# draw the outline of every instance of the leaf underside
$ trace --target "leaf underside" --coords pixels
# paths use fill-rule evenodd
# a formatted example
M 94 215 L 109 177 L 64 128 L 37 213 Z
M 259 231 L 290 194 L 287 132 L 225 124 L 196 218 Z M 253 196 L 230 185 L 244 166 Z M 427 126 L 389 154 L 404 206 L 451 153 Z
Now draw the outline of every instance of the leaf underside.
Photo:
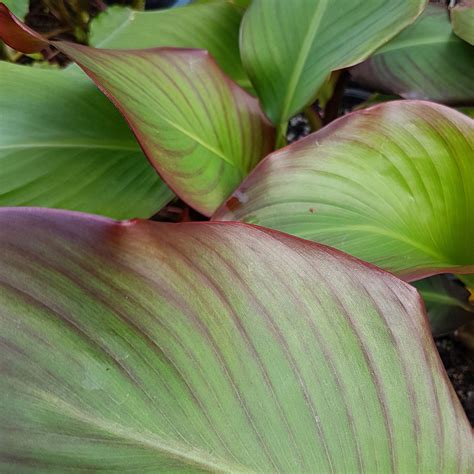
M 0 394 L 0 467 L 7 472 L 123 471 L 132 472 L 371 472 L 470 472 L 473 467 L 472 433 L 464 413 L 449 384 L 430 335 L 420 299 L 411 287 L 389 274 L 329 248 L 266 229 L 235 223 L 194 223 L 173 225 L 141 221 L 120 222 L 58 210 L 0 209 L 0 337 L 2 390 Z

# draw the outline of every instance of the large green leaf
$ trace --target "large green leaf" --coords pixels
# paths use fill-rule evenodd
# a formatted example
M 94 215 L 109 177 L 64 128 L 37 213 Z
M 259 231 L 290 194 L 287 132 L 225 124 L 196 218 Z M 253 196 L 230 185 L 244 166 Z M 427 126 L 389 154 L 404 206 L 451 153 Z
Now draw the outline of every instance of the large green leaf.
M 117 50 L 97 49 L 66 42 L 50 42 L 19 22 L 0 2 L 0 36 L 11 46 L 20 51 L 37 51 L 53 46 L 66 54 L 80 66 L 123 114 L 149 159 L 169 186 L 185 201 L 203 214 L 210 215 L 239 184 L 246 175 L 273 147 L 274 130 L 264 116 L 256 100 L 224 75 L 207 51 L 194 49 L 163 48 L 134 50 Z
M 460 0 L 450 11 L 452 25 L 454 33 L 470 44 L 474 46 L 474 0 Z
M 139 12 L 117 6 L 109 8 L 91 22 L 90 45 L 97 47 L 122 49 L 160 47 L 198 48 L 208 50 L 216 60 L 225 73 L 245 88 L 250 88 L 250 82 L 243 70 L 240 58 L 238 37 L 240 24 L 243 13 L 243 9 L 227 1 L 219 2 L 214 1 L 208 4 L 198 5 L 191 5 L 181 8 L 168 9 L 149 12 Z
M 474 103 L 474 56 L 472 48 L 453 33 L 447 11 L 443 6 L 430 4 L 417 21 L 381 48 L 367 61 L 351 69 L 351 74 L 356 81 L 377 90 L 397 94 L 408 99 L 427 99 L 445 103 Z
M 268 116 L 276 125 L 285 122 L 313 100 L 317 91 L 331 71 L 358 63 L 413 21 L 425 6 L 426 0 L 367 0 L 300 0 L 296 1 L 280 0 L 254 0 L 244 15 L 241 30 L 241 46 L 243 63 L 263 103 Z
M 30 206 L 53 207 L 84 211 L 118 218 L 149 217 L 171 200 L 173 194 L 161 180 L 147 161 L 123 119 L 110 103 L 80 71 L 64 71 L 39 69 L 0 62 L 0 206 Z
M 474 320 L 474 305 L 469 302 L 469 292 L 458 282 L 445 275 L 438 275 L 415 282 L 414 285 L 419 291 L 425 302 L 433 334 L 440 335 L 451 332 L 458 328 L 462 325 Z
M 176 472 L 472 472 L 474 459 L 471 429 L 438 358 L 417 292 L 393 276 L 326 247 L 269 230 L 233 223 L 193 223 L 177 225 L 138 221 L 121 223 L 58 210 L 0 210 L 0 301 L 2 380 L 0 415 L 2 471 L 15 472 Z
M 241 220 L 284 231 L 298 236 L 327 244 L 412 280 L 454 268 L 457 273 L 474 273 L 474 121 L 461 113 L 440 105 L 419 101 L 394 101 L 353 113 L 339 119 L 323 129 L 292 145 L 267 157 L 214 216 L 214 220 Z

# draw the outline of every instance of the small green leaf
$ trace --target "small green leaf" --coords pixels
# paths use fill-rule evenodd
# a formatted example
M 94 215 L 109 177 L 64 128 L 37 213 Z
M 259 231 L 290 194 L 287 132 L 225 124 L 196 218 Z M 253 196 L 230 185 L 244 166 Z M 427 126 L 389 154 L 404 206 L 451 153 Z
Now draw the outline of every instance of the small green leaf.
M 239 28 L 244 11 L 227 1 L 219 2 L 214 2 L 202 5 L 190 5 L 185 7 L 146 12 L 139 12 L 118 6 L 110 7 L 91 22 L 90 45 L 95 47 L 119 49 L 138 49 L 154 47 L 171 47 L 204 49 L 208 50 L 223 70 L 227 74 L 240 85 L 251 90 L 251 84 L 242 67 L 239 50 Z
M 120 219 L 151 216 L 172 199 L 173 194 L 160 179 L 143 154 L 121 116 L 107 100 L 80 71 L 69 69 L 65 71 L 39 69 L 0 62 L 0 180 L 0 206 L 32 206 L 62 208 L 104 215 Z
M 391 275 L 332 249 L 270 230 L 234 223 L 191 223 L 174 225 L 142 221 L 120 222 L 52 210 L 1 209 L 0 214 L 0 354 L 1 358 L 0 425 L 0 464 L 2 472 L 187 472 L 388 473 L 472 472 L 474 465 L 473 437 L 466 416 L 447 379 L 429 330 L 419 296 L 414 289 Z
M 474 0 L 460 0 L 450 11 L 452 25 L 454 33 L 462 39 L 472 45 L 474 45 Z
M 274 124 L 284 123 L 311 102 L 324 81 L 332 71 L 358 63 L 413 21 L 426 5 L 426 0 L 373 0 L 369 1 L 325 0 L 300 0 L 296 1 L 280 0 L 253 0 L 244 17 L 241 29 L 241 42 L 242 60 L 264 106 L 265 112 Z
M 383 92 L 394 93 L 408 99 L 426 99 L 448 104 L 472 104 L 474 100 L 474 55 L 471 47 L 452 33 L 447 10 L 440 5 L 430 4 L 417 21 L 381 48 L 367 61 L 351 69 L 352 78 L 361 84 Z
M 453 280 L 444 275 L 438 275 L 414 283 L 414 285 L 419 291 L 425 302 L 433 334 L 439 336 L 453 331 L 463 325 L 474 320 L 474 305 L 469 303 L 469 292 L 460 283 Z
M 393 101 L 346 115 L 317 132 L 282 150 L 267 156 L 212 219 L 219 220 L 239 220 L 273 228 L 332 246 L 409 279 L 419 279 L 439 272 L 474 273 L 474 121 L 465 115 L 441 105 L 419 101 Z

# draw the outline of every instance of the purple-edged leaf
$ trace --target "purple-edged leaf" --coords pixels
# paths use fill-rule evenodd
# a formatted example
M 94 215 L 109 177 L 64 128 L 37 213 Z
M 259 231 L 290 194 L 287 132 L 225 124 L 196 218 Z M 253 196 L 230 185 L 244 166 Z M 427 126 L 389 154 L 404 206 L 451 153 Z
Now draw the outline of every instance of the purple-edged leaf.
M 465 41 L 474 46 L 474 0 L 460 0 L 450 11 L 451 21 L 454 33 Z
M 408 99 L 426 99 L 449 104 L 472 104 L 474 100 L 474 56 L 472 47 L 453 34 L 447 10 L 443 6 L 430 4 L 415 22 L 392 40 L 379 49 L 370 59 L 351 69 L 351 75 L 359 84 L 387 93 L 394 93 Z
M 214 216 L 213 220 L 238 220 L 276 229 L 332 246 L 409 279 L 417 279 L 440 272 L 474 273 L 474 121 L 465 115 L 441 105 L 419 101 L 394 101 L 352 113 L 298 142 L 268 156 L 242 184 L 229 200 Z
M 102 50 L 65 42 L 53 42 L 50 44 L 75 60 L 124 115 L 149 159 L 169 186 L 186 202 L 204 214 L 210 215 L 238 185 L 259 160 L 273 148 L 274 131 L 263 115 L 256 100 L 224 75 L 207 51 L 166 48 L 139 50 Z M 16 19 L 0 3 L 0 37 L 17 50 L 44 49 L 46 40 L 41 41 Z
M 223 70 L 227 74 L 241 86 L 250 89 L 251 84 L 243 69 L 240 58 L 239 45 L 239 28 L 244 9 L 226 0 L 218 2 L 214 0 L 205 4 L 192 4 L 182 8 L 172 8 L 153 11 L 140 12 L 119 6 L 112 6 L 102 13 L 91 22 L 89 44 L 94 47 L 123 49 L 161 47 L 199 48 L 208 50 Z
M 470 321 L 474 322 L 474 304 L 469 303 L 469 292 L 462 284 L 446 275 L 437 275 L 414 283 L 424 300 L 427 310 L 432 331 L 434 335 L 442 335 L 453 331 Z
M 193 223 L 177 225 L 138 221 L 120 223 L 91 216 L 48 210 L 0 209 L 0 317 L 1 324 L 0 461 L 3 471 L 213 472 L 467 472 L 473 469 L 472 432 L 438 358 L 419 297 L 415 290 L 393 276 L 329 248 L 266 229 L 234 223 Z
M 263 104 L 265 111 L 274 124 L 282 124 L 313 101 L 317 92 L 332 71 L 350 66 L 361 61 L 412 22 L 423 10 L 427 0 L 372 0 L 368 1 L 328 0 L 253 0 L 243 17 L 241 29 L 241 48 L 243 64 Z

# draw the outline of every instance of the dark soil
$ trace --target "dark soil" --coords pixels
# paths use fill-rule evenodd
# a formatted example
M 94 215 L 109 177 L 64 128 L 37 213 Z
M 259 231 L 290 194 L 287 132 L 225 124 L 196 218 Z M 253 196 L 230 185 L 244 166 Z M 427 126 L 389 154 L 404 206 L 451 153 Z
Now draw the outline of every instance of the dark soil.
M 442 360 L 452 384 L 465 410 L 471 425 L 474 426 L 474 353 L 452 335 L 436 338 L 435 342 Z

